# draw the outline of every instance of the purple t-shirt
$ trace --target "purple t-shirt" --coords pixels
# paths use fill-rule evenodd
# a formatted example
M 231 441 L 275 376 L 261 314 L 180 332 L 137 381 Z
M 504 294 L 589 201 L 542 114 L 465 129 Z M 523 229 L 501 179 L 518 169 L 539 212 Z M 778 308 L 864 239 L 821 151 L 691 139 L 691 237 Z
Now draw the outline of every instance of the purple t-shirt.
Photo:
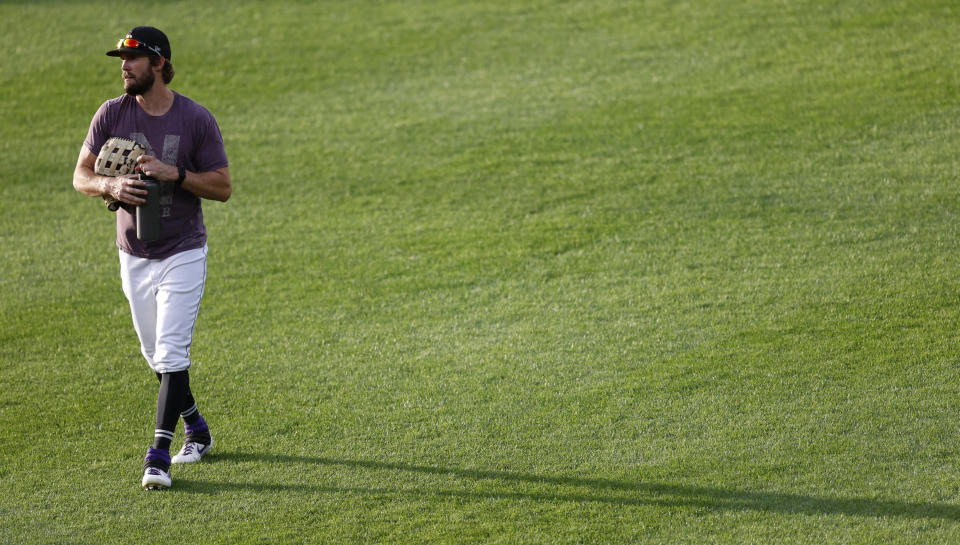
M 84 145 L 96 156 L 107 139 L 114 136 L 130 138 L 145 146 L 148 154 L 156 157 L 165 163 L 180 166 L 192 172 L 206 172 L 229 166 L 219 128 L 213 115 L 204 107 L 185 96 L 174 92 L 174 101 L 169 111 L 160 116 L 151 116 L 142 109 L 133 96 L 125 95 L 104 102 L 92 119 Z M 138 257 L 161 259 L 180 252 L 203 247 L 207 242 L 200 197 L 180 187 L 171 192 L 172 182 L 162 194 L 160 202 L 161 217 L 159 238 L 151 243 L 137 239 L 134 215 L 121 208 L 117 212 L 117 246 L 125 252 Z

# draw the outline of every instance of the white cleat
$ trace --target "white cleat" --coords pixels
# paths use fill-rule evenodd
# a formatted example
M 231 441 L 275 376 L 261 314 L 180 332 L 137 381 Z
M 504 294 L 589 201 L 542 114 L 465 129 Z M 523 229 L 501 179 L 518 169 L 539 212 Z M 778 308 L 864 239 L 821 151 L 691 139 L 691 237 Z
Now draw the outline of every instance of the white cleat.
M 155 467 L 147 467 L 144 472 L 142 483 L 143 490 L 159 490 L 168 488 L 171 486 L 172 482 L 169 472 Z
M 209 444 L 204 444 L 191 441 L 186 441 L 181 449 L 171 460 L 172 463 L 191 463 L 199 461 L 205 455 L 210 452 L 213 446 L 212 436 Z

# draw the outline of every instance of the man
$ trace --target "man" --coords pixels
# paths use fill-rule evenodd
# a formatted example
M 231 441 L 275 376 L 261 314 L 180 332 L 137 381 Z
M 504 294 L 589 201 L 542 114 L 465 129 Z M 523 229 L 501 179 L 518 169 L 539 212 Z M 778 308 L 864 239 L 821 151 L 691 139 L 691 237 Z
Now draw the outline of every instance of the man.
M 132 29 L 107 56 L 119 57 L 125 94 L 103 103 L 93 118 L 75 169 L 73 183 L 76 190 L 88 196 L 116 199 L 122 204 L 116 219 L 122 286 L 130 305 L 143 356 L 160 380 L 153 445 L 146 452 L 142 485 L 146 490 L 170 487 L 170 463 L 198 462 L 214 445 L 208 427 L 198 409 L 189 386 L 190 348 L 206 276 L 207 239 L 201 208 L 201 198 L 226 202 L 232 191 L 227 158 L 216 119 L 201 105 L 167 88 L 174 75 L 169 42 L 165 34 L 156 28 L 142 26 Z M 135 174 L 116 177 L 97 176 L 93 167 L 102 144 L 113 135 L 134 139 L 148 150 L 138 161 L 140 172 L 160 183 L 160 238 L 147 242 L 138 239 L 133 211 L 146 202 L 145 183 Z M 169 450 L 177 423 L 183 417 L 186 435 L 183 447 L 171 460 Z

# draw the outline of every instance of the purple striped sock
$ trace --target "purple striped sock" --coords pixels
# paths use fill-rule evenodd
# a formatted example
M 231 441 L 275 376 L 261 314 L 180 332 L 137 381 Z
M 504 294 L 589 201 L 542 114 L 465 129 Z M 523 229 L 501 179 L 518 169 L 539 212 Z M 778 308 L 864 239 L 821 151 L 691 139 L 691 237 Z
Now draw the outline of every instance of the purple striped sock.
M 147 451 L 144 461 L 144 467 L 157 467 L 165 471 L 169 470 L 171 459 L 169 451 L 161 449 L 157 449 L 150 447 Z
M 194 422 L 189 424 L 185 423 L 185 433 L 189 435 L 206 432 L 209 432 L 208 427 L 203 417 L 201 416 Z

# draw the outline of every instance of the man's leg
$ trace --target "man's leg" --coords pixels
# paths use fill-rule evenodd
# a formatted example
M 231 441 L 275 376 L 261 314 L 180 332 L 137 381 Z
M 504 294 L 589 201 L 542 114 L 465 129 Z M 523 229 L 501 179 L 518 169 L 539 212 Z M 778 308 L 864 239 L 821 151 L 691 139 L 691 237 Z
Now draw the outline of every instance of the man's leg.
M 144 477 L 143 484 L 144 488 L 162 488 L 169 487 L 171 482 L 169 471 L 171 461 L 169 450 L 176 426 L 189 389 L 189 375 L 187 370 L 160 374 L 160 385 L 157 402 L 155 431 L 153 445 L 148 450 L 144 460 Z
M 157 262 L 150 260 L 136 257 L 119 251 L 123 292 L 128 300 L 135 329 L 141 344 L 141 352 L 150 366 L 156 370 L 155 360 L 157 320 L 156 283 Z M 170 458 L 168 450 L 150 447 L 144 459 L 144 474 L 141 485 L 146 489 L 160 489 L 169 487 L 171 483 L 169 472 Z M 158 410 L 157 425 L 158 430 L 162 427 Z
M 206 271 L 206 248 L 181 253 L 166 260 L 157 296 L 158 309 L 157 318 L 157 341 L 155 359 L 158 365 L 169 372 L 186 371 L 191 365 L 189 353 L 204 287 Z M 195 462 L 209 451 L 213 442 L 207 424 L 198 410 L 189 385 L 188 377 L 181 386 L 184 396 L 176 399 L 177 406 L 171 406 L 170 411 L 175 411 L 174 426 L 178 417 L 184 418 L 186 436 L 183 448 L 172 459 L 173 463 Z

